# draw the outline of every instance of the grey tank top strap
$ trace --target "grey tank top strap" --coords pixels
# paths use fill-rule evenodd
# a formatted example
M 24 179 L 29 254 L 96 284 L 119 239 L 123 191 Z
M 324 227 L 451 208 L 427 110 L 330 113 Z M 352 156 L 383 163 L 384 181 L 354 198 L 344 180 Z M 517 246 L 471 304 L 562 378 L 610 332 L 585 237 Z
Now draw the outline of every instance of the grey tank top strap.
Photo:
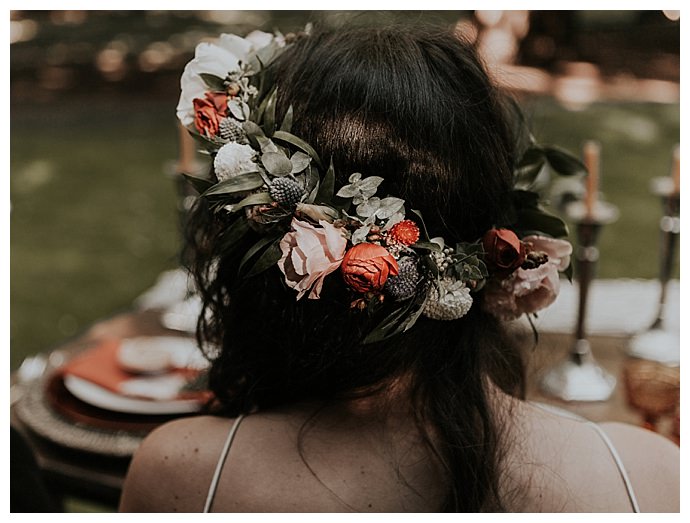
M 619 455 L 613 443 L 603 429 L 597 424 L 571 412 L 547 404 L 532 402 L 532 404 L 544 410 L 560 416 L 566 417 L 586 423 L 596 431 L 607 447 L 617 468 L 626 490 L 631 506 L 633 512 L 640 513 L 639 505 L 630 480 L 622 460 Z
M 225 462 L 234 438 L 241 422 L 245 416 L 243 415 L 239 415 L 234 422 L 231 427 L 222 449 L 210 484 L 203 511 L 205 513 L 210 512 L 217 488 L 219 479 Z

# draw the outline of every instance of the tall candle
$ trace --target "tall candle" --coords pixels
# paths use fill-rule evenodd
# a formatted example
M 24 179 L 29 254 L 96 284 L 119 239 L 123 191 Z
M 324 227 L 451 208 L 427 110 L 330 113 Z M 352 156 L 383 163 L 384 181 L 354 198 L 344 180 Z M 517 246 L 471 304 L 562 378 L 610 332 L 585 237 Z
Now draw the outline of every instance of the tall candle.
M 673 194 L 680 194 L 680 149 L 679 145 L 676 145 L 673 151 L 672 177 L 673 183 Z
M 601 148 L 599 143 L 595 141 L 588 141 L 584 144 L 583 151 L 584 163 L 588 172 L 586 183 L 585 204 L 587 218 L 593 218 L 594 212 L 598 196 L 600 160 L 600 154 Z

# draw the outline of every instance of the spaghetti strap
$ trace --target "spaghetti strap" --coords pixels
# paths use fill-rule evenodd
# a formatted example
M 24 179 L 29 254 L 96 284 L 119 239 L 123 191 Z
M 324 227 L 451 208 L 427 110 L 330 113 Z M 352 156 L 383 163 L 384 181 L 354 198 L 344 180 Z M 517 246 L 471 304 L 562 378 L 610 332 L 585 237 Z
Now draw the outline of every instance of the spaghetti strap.
M 593 427 L 600 436 L 606 445 L 618 468 L 619 473 L 625 486 L 632 508 L 633 512 L 638 513 L 640 512 L 639 505 L 627 472 L 621 459 L 612 441 L 603 429 L 597 424 L 587 420 L 588 424 Z
M 204 507 L 203 512 L 206 513 L 210 512 L 211 506 L 213 502 L 221 472 L 227 457 L 233 440 L 244 415 L 242 414 L 237 417 L 230 430 L 220 454 L 219 459 L 212 478 L 209 488 Z
M 609 436 L 606 433 L 599 425 L 585 418 L 560 408 L 554 406 L 536 402 L 529 402 L 533 405 L 541 409 L 560 416 L 569 418 L 583 422 L 592 427 L 599 435 L 607 447 L 615 463 L 626 490 L 633 512 L 638 513 L 641 511 L 629 477 L 622 460 Z

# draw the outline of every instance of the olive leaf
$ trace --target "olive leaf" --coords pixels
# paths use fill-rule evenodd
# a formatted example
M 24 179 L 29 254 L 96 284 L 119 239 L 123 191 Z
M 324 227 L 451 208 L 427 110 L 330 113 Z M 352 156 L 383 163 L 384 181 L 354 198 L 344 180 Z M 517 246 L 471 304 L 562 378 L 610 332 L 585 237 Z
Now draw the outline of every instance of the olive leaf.
M 333 197 L 335 182 L 335 173 L 332 160 L 331 161 L 329 167 L 323 179 L 321 180 L 319 189 L 315 198 L 315 203 L 330 203 Z
M 263 117 L 264 119 L 264 129 L 267 135 L 270 136 L 274 134 L 275 130 L 275 117 L 277 93 L 275 86 L 272 92 L 268 99 L 268 100 Z
M 243 277 L 248 278 L 260 273 L 270 268 L 278 263 L 282 256 L 282 252 L 279 244 L 282 237 L 279 237 L 274 240 L 263 252 L 258 258 L 254 264 Z
M 215 75 L 208 73 L 199 73 L 199 75 L 209 89 L 213 91 L 225 91 L 225 80 Z
M 183 173 L 182 175 L 194 188 L 199 194 L 203 193 L 215 184 L 215 183 L 208 179 L 190 175 Z
M 248 262 L 256 255 L 260 252 L 267 248 L 269 245 L 282 237 L 282 235 L 279 237 L 275 235 L 270 235 L 261 238 L 250 248 L 248 250 L 243 257 L 240 262 L 238 270 L 239 274 L 244 275 L 244 277 L 248 277 L 248 274 L 243 271 Z
M 316 152 L 307 142 L 288 132 L 278 130 L 273 133 L 272 139 L 288 143 L 296 147 L 309 155 L 320 168 L 323 167 L 321 160 Z
M 239 174 L 212 186 L 203 193 L 202 196 L 208 196 L 224 194 L 231 194 L 249 191 L 256 189 L 262 186 L 264 182 L 258 172 L 248 172 L 246 173 Z
M 291 131 L 293 116 L 293 107 L 294 106 L 290 105 L 287 110 L 280 127 L 281 131 L 289 132 Z

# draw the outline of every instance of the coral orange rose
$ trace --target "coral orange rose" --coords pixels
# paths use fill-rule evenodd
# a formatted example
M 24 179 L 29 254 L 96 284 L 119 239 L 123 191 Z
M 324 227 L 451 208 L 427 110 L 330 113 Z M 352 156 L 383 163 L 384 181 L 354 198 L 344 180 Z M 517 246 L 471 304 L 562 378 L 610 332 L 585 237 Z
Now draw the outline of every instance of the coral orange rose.
M 346 252 L 341 265 L 341 271 L 346 284 L 354 290 L 361 293 L 381 290 L 389 276 L 397 276 L 399 271 L 398 265 L 395 259 L 384 247 L 369 243 L 359 243 Z
M 206 136 L 216 136 L 218 133 L 220 122 L 225 116 L 227 112 L 227 95 L 221 93 L 207 92 L 204 99 L 196 98 L 193 100 L 194 114 L 194 124 L 199 133 Z

